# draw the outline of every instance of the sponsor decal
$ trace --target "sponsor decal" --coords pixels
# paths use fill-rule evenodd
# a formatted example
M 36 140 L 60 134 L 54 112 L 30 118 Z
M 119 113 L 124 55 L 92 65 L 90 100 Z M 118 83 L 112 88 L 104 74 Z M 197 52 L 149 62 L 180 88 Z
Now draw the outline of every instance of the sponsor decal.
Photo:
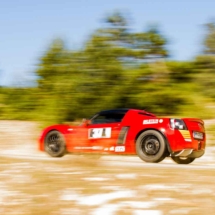
M 160 120 L 156 119 L 147 119 L 149 120 L 145 120 L 144 119 L 143 124 L 158 124 L 158 121 Z
M 125 146 L 116 146 L 115 148 L 115 152 L 124 152 L 125 150 Z
M 89 129 L 88 132 L 88 138 L 90 139 L 105 138 L 110 138 L 111 136 L 111 128 L 91 128 L 93 129 Z
M 163 121 L 163 119 L 161 119 L 160 118 L 159 123 L 162 123 Z
M 104 151 L 108 151 L 110 149 L 108 148 L 104 148 Z
M 80 150 L 85 149 L 91 149 L 93 147 L 89 147 L 85 146 L 81 147 L 77 146 L 79 147 L 75 147 L 73 148 L 79 150 L 82 149 Z
M 104 148 L 100 146 L 81 146 L 83 147 L 76 146 L 78 147 L 74 147 L 74 149 L 79 150 L 85 150 L 89 149 L 96 150 L 101 150 Z
M 114 151 L 114 147 L 112 147 L 108 150 L 113 151 Z
M 102 150 L 103 148 L 104 147 L 98 146 L 92 146 L 92 150 Z

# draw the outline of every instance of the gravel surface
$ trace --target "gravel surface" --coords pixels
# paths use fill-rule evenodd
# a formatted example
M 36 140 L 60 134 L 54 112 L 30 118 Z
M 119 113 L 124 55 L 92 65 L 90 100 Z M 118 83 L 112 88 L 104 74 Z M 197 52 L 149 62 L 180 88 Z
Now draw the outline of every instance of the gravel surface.
M 215 147 L 207 147 L 206 154 L 201 158 L 195 160 L 191 165 L 177 165 L 168 158 L 158 164 L 153 164 L 142 162 L 137 156 L 105 156 L 97 157 L 86 155 L 74 155 L 70 154 L 60 158 L 52 158 L 37 149 L 37 139 L 40 133 L 39 125 L 34 122 L 8 121 L 0 121 L 0 156 L 1 160 L 0 169 L 0 214 L 13 214 L 32 215 L 42 214 L 65 215 L 69 214 L 122 215 L 126 214 L 137 215 L 177 215 L 186 214 L 193 215 L 214 214 L 215 208 L 215 182 L 214 178 L 215 174 Z M 207 121 L 208 125 L 215 123 L 215 121 Z

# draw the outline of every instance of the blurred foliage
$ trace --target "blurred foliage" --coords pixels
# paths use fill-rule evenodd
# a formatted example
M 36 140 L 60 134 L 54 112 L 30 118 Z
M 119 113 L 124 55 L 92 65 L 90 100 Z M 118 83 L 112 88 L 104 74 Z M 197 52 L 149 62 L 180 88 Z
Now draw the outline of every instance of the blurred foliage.
M 201 89 L 205 96 L 208 96 L 213 98 L 214 100 L 215 98 L 215 89 L 214 91 L 215 85 L 215 56 L 209 56 L 205 55 L 207 56 L 198 56 L 196 59 L 194 69 L 195 67 L 196 75 L 196 80 L 199 84 L 201 87 Z
M 0 88 L 0 119 L 9 119 L 38 120 L 43 121 L 47 124 L 73 121 L 77 119 L 90 117 L 96 112 L 104 109 L 129 107 L 132 108 L 144 109 L 159 115 L 174 115 L 207 118 L 213 118 L 215 113 L 213 106 L 215 103 L 215 58 L 213 49 L 215 44 L 214 29 L 214 25 L 208 25 L 209 31 L 205 39 L 205 49 L 206 55 L 199 56 L 192 61 L 187 62 L 167 61 L 166 59 L 169 54 L 166 48 L 167 41 L 157 28 L 151 27 L 142 32 L 132 32 L 128 19 L 121 13 L 116 12 L 105 18 L 105 22 L 102 28 L 97 29 L 90 37 L 81 50 L 72 51 L 68 49 L 63 41 L 59 39 L 53 41 L 51 45 L 43 55 L 35 72 L 38 77 L 38 83 L 37 87 L 27 88 Z
M 205 25 L 207 31 L 206 36 L 204 42 L 204 47 L 205 47 L 204 51 L 206 54 L 210 54 L 214 55 L 215 53 L 215 23 L 213 22 L 209 23 Z

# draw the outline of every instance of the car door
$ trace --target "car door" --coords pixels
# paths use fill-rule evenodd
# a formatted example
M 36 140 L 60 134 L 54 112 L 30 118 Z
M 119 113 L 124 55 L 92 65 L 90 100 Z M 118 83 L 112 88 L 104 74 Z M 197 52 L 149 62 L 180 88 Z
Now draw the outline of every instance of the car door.
M 91 147 L 92 151 L 105 152 L 111 152 L 115 150 L 116 143 L 121 129 L 121 122 L 125 114 L 124 113 L 116 112 L 103 112 L 93 117 L 87 127 L 88 129 L 88 138 L 89 144 Z

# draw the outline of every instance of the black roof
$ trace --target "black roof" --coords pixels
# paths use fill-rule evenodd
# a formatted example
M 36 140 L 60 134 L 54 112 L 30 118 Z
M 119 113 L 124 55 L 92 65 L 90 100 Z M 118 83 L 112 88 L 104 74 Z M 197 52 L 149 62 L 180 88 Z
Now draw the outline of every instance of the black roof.
M 100 111 L 99 114 L 102 113 L 118 113 L 116 112 L 120 113 L 118 112 L 123 113 L 129 112 L 128 111 L 132 108 L 119 108 L 117 109 L 113 109 Z

